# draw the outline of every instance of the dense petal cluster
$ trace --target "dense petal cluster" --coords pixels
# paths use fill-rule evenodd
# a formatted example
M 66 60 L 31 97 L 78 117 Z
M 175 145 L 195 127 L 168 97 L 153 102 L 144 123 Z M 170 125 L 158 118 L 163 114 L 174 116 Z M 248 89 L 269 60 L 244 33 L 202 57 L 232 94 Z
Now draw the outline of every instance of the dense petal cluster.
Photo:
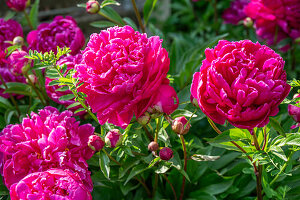
M 79 126 L 79 123 L 72 116 L 72 112 L 68 111 L 65 111 L 61 113 L 55 108 L 51 107 L 45 107 L 46 109 L 40 110 L 38 114 L 32 112 L 30 117 L 24 118 L 21 124 L 9 125 L 1 131 L 0 138 L 0 150 L 4 155 L 3 175 L 5 183 L 9 189 L 12 184 L 16 183 L 29 174 L 35 172 L 39 172 L 47 170 L 51 168 L 69 169 L 78 174 L 90 192 L 92 189 L 92 183 L 86 160 L 92 156 L 93 152 L 88 146 L 88 140 L 89 136 L 94 134 L 94 128 L 89 124 Z
M 246 18 L 246 13 L 245 15 L 244 9 L 250 1 L 251 0 L 234 0 L 231 4 L 229 8 L 225 10 L 222 16 L 222 17 L 224 20 L 224 22 L 236 25 L 242 20 Z
M 13 41 L 15 37 L 19 36 L 23 37 L 23 31 L 21 26 L 17 21 L 10 19 L 6 21 L 2 18 L 0 18 L 0 50 L 3 50 L 11 45 L 11 44 L 6 42 L 11 41 Z
M 255 127 L 262 127 L 267 124 L 269 120 L 269 116 L 275 116 L 279 111 L 278 107 L 281 102 L 288 94 L 290 90 L 290 86 L 286 82 L 286 73 L 284 70 L 284 62 L 282 58 L 271 49 L 266 46 L 246 40 L 235 42 L 231 42 L 223 40 L 213 49 L 206 49 L 205 54 L 206 58 L 203 62 L 199 72 L 194 74 L 191 90 L 193 97 L 197 99 L 201 110 L 210 118 L 217 123 L 222 124 L 227 120 L 233 125 L 240 128 L 251 129 Z
M 30 2 L 30 0 L 6 0 L 6 4 L 12 9 L 16 11 L 24 11 L 27 6 L 29 6 Z
M 81 86 L 80 90 L 88 96 L 86 98 L 93 111 L 97 113 L 98 120 L 102 125 L 106 122 L 112 123 L 123 128 L 127 126 L 135 113 L 137 118 L 141 116 L 148 108 L 154 104 L 160 87 L 166 85 L 166 90 L 170 90 L 169 81 L 166 77 L 169 69 L 170 62 L 167 51 L 162 46 L 162 41 L 156 36 L 147 38 L 146 34 L 142 34 L 127 26 L 122 27 L 113 27 L 103 31 L 99 34 L 92 34 L 86 48 L 83 52 L 83 60 L 81 64 L 76 66 L 76 70 L 78 73 L 78 78 L 85 83 Z M 178 101 L 172 101 L 176 110 L 178 105 Z M 174 94 L 167 91 L 163 91 L 169 94 Z
M 49 85 L 51 81 L 55 80 L 48 77 L 46 77 L 45 82 L 45 87 L 47 95 L 55 102 L 59 104 L 61 104 L 67 107 L 72 104 L 76 102 L 74 98 L 69 100 L 59 100 L 59 98 L 65 95 L 71 94 L 73 93 L 69 90 L 63 91 L 55 91 L 58 89 L 62 87 L 63 86 L 53 85 Z M 80 53 L 76 55 L 75 56 L 69 55 L 62 58 L 57 62 L 57 65 L 61 65 L 59 66 L 66 65 L 67 67 L 67 69 L 65 73 L 68 73 L 69 70 L 74 69 L 75 64 L 76 64 L 80 63 L 82 59 L 82 55 Z M 80 105 L 78 106 L 76 106 L 69 109 L 74 112 L 75 111 L 81 107 Z M 84 111 L 82 111 L 76 114 L 77 115 L 81 115 L 87 113 Z
M 29 45 L 29 49 L 34 50 L 41 52 L 48 52 L 52 50 L 55 54 L 57 50 L 57 46 L 62 47 L 69 47 L 72 55 L 76 55 L 85 44 L 85 39 L 83 34 L 81 30 L 77 25 L 76 21 L 70 16 L 66 16 L 64 19 L 62 16 L 56 16 L 51 23 L 44 23 L 40 24 L 36 30 L 30 32 L 27 37 L 27 41 Z
M 26 80 L 23 76 L 19 75 L 14 72 L 14 68 L 12 64 L 13 63 L 10 63 L 9 59 L 6 58 L 6 53 L 0 49 L 0 73 L 5 83 L 14 82 L 18 82 L 25 83 L 26 81 Z M 10 97 L 8 93 L 4 93 L 4 89 L 2 88 L 0 88 L 0 96 L 5 98 L 9 98 Z M 16 96 L 17 96 L 17 98 L 23 97 L 21 95 L 13 94 L 11 95 Z M 2 85 L 2 81 L 0 79 L 0 85 Z M 20 62 L 16 60 L 16 64 Z M 19 63 L 18 65 L 20 65 Z
M 75 200 L 92 200 L 92 197 L 90 193 L 86 188 L 78 175 L 68 170 L 56 169 L 50 169 L 43 172 L 37 172 L 29 174 L 17 183 L 13 184 L 10 189 L 10 194 L 11 200 L 31 200 L 35 199 L 44 200 L 56 199 Z
M 252 0 L 245 8 L 245 12 L 249 17 L 253 19 L 256 30 L 257 35 L 263 39 L 267 40 L 268 44 L 271 45 L 275 44 L 286 38 L 290 38 L 295 39 L 300 37 L 300 0 L 271 0 L 273 1 L 265 0 Z

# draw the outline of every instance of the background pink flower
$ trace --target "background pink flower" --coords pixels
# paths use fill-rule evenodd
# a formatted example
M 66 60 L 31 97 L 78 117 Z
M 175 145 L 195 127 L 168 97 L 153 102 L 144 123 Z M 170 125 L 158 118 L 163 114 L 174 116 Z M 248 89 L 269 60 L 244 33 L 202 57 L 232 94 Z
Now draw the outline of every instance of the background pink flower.
M 27 6 L 30 5 L 30 0 L 6 0 L 6 4 L 12 9 L 16 11 L 24 11 Z
M 300 1 L 298 0 L 252 0 L 245 9 L 245 13 L 254 20 L 254 23 L 256 30 L 257 35 L 263 39 L 267 40 L 268 45 L 276 44 L 282 40 L 289 37 L 293 39 L 300 37 Z
M 234 0 L 233 2 L 232 0 L 230 7 L 225 10 L 222 16 L 222 17 L 224 20 L 224 22 L 236 25 L 242 20 L 245 18 L 246 18 L 246 13 L 245 15 L 244 9 L 250 1 L 251 0 Z
M 89 124 L 79 126 L 79 122 L 77 122 L 70 111 L 65 111 L 61 113 L 55 108 L 51 107 L 45 107 L 45 109 L 39 111 L 39 114 L 31 113 L 31 116 L 24 118 L 21 124 L 9 125 L 5 128 L 3 130 L 0 135 L 0 150 L 4 155 L 4 160 L 3 175 L 5 183 L 8 188 L 13 184 L 18 182 L 27 175 L 34 172 L 44 171 L 52 168 L 69 169 L 75 172 L 77 172 L 90 192 L 92 189 L 92 183 L 86 160 L 92 157 L 93 152 L 88 146 L 88 140 L 89 136 L 94 134 L 94 128 Z
M 52 199 L 83 200 L 92 200 L 92 197 L 90 193 L 86 188 L 78 175 L 68 170 L 56 169 L 50 169 L 46 171 L 31 173 L 18 182 L 13 185 L 10 189 L 10 194 L 11 200 L 31 200 L 35 199 L 44 200 Z
M 79 80 L 85 83 L 80 87 L 81 91 L 87 95 L 87 101 L 93 111 L 97 113 L 98 120 L 102 124 L 108 122 L 125 128 L 131 120 L 134 114 L 139 117 L 153 104 L 155 99 L 158 94 L 158 88 L 164 83 L 169 81 L 166 78 L 170 62 L 167 51 L 162 46 L 162 41 L 156 36 L 147 38 L 146 34 L 142 34 L 135 31 L 128 25 L 123 27 L 113 27 L 103 31 L 99 34 L 92 34 L 86 48 L 83 52 L 83 59 L 82 63 L 76 66 Z
M 11 46 L 11 44 L 6 42 L 7 41 L 13 41 L 14 38 L 18 36 L 24 37 L 23 36 L 23 31 L 21 26 L 17 21 L 10 19 L 6 21 L 2 18 L 0 18 L 0 50 L 4 51 L 7 47 Z
M 275 116 L 279 111 L 278 107 L 281 102 L 288 94 L 290 90 L 290 86 L 286 82 L 286 73 L 284 70 L 284 62 L 282 58 L 271 49 L 266 46 L 246 40 L 236 42 L 232 42 L 221 40 L 214 49 L 206 49 L 205 54 L 206 58 L 203 62 L 199 72 L 194 74 L 191 90 L 193 97 L 197 99 L 201 110 L 210 118 L 217 123 L 222 124 L 227 120 L 233 125 L 240 128 L 252 129 L 255 127 L 264 127 L 269 121 L 269 116 Z
M 36 30 L 30 32 L 27 37 L 27 41 L 29 45 L 29 49 L 34 50 L 41 52 L 48 52 L 52 50 L 55 54 L 57 50 L 57 46 L 62 47 L 69 47 L 71 50 L 71 54 L 74 55 L 78 53 L 85 43 L 85 39 L 83 34 L 81 30 L 77 25 L 76 21 L 70 16 L 66 16 L 64 19 L 62 16 L 56 16 L 52 22 L 48 24 L 49 23 L 44 23 L 40 24 Z

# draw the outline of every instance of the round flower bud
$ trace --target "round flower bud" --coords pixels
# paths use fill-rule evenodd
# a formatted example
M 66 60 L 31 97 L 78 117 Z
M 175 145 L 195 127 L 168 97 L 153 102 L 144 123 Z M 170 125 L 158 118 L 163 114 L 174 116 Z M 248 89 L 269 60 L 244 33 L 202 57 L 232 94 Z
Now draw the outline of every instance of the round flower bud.
M 185 118 L 187 117 L 181 116 L 183 117 L 178 117 L 173 120 L 172 125 L 172 130 L 176 133 L 180 135 L 184 135 L 187 134 L 191 126 L 191 125 L 187 119 Z
M 253 26 L 253 21 L 250 17 L 246 17 L 243 21 L 244 26 L 250 28 Z
M 149 123 L 151 119 L 151 117 L 149 113 L 147 112 L 144 113 L 144 114 L 137 119 L 137 122 L 141 124 L 141 125 L 145 125 Z
M 86 11 L 91 14 L 95 14 L 99 12 L 100 10 L 100 5 L 98 1 L 94 0 L 89 0 L 86 4 Z
M 24 41 L 23 37 L 19 36 L 18 36 L 13 39 L 13 43 L 14 47 L 15 45 L 22 46 L 24 45 Z
M 113 148 L 120 145 L 122 142 L 122 137 L 123 137 L 121 133 L 118 129 L 114 129 L 110 131 L 109 131 L 105 137 L 105 141 L 106 145 Z
M 105 144 L 103 140 L 97 135 L 91 135 L 90 137 L 89 135 L 88 146 L 94 151 L 99 151 L 103 148 Z
M 292 126 L 291 129 L 294 129 L 300 126 L 300 107 L 293 105 L 288 105 L 288 111 L 289 115 L 293 118 L 296 123 L 297 121 L 297 124 Z M 295 94 L 293 98 L 297 98 L 300 97 L 300 94 Z M 298 101 L 297 103 L 299 103 Z
M 162 148 L 159 152 L 159 155 L 161 159 L 166 161 L 170 160 L 173 156 L 173 152 L 170 148 L 166 147 Z
M 159 146 L 157 142 L 153 141 L 149 143 L 148 148 L 149 151 L 157 151 L 159 148 Z
M 31 74 L 29 75 L 28 75 L 29 80 L 28 80 L 27 78 L 26 81 L 28 84 L 30 80 L 32 84 L 35 84 L 37 80 L 37 77 L 35 75 Z

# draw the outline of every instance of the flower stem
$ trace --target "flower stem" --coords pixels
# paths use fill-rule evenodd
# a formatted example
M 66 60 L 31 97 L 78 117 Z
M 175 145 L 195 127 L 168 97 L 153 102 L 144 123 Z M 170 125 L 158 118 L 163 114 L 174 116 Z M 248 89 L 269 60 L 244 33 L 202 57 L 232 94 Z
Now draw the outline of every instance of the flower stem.
M 140 14 L 136 5 L 136 4 L 135 0 L 131 0 L 135 13 L 140 27 L 141 27 L 142 32 L 145 33 L 145 28 L 142 21 Z
M 149 131 L 145 125 L 143 125 L 143 128 L 146 133 L 147 136 L 150 141 L 153 141 L 154 139 L 152 135 L 151 135 Z
M 262 196 L 262 185 L 261 180 L 262 182 L 261 178 L 262 172 L 262 167 L 258 162 L 258 171 L 255 173 L 256 177 L 256 184 L 257 196 L 257 200 L 261 200 L 263 199 Z M 252 134 L 254 142 L 254 146 L 256 147 L 256 150 L 261 151 L 260 146 L 257 139 L 256 133 L 257 132 L 253 131 L 253 134 Z
M 42 97 L 39 91 L 36 87 L 34 83 L 32 82 L 27 73 L 27 72 L 23 74 L 28 81 L 29 85 L 31 86 L 37 95 L 43 105 L 44 106 L 46 106 L 47 105 L 45 101 Z
M 163 175 L 163 176 L 166 180 L 170 186 L 172 190 L 174 196 L 174 200 L 177 200 L 177 196 L 174 188 L 172 184 L 169 180 L 167 176 L 164 174 Z
M 26 19 L 29 27 L 30 27 L 31 30 L 34 30 L 34 28 L 27 13 L 25 10 L 23 12 Z
M 184 171 L 188 170 L 187 169 L 187 156 L 186 147 L 183 135 L 180 135 L 180 137 L 181 141 L 184 154 Z M 183 177 L 181 189 L 180 200 L 182 200 L 184 195 L 185 183 L 186 179 L 184 175 Z
M 266 125 L 263 129 L 264 137 L 264 141 L 262 149 L 264 152 L 264 150 L 266 146 L 267 138 L 266 129 Z
M 18 118 L 20 117 L 21 113 L 19 109 L 18 105 L 15 99 L 11 93 L 8 93 L 9 96 L 16 109 Z M 8 87 L 3 78 L 1 74 L 0 75 L 0 79 L 2 83 L 6 90 L 7 88 L 8 90 Z
M 160 128 L 161 118 L 159 117 L 156 121 L 156 130 L 155 135 L 154 142 L 157 142 L 159 129 Z

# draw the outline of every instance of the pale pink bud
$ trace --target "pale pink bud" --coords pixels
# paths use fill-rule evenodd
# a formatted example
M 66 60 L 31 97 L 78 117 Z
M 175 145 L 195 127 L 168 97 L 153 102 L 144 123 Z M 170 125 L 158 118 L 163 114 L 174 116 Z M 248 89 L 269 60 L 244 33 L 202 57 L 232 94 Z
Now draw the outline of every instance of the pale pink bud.
M 182 117 L 178 117 L 173 120 L 172 125 L 172 130 L 176 133 L 180 135 L 184 135 L 187 134 L 191 126 L 191 125 L 187 119 L 183 116 Z
M 100 5 L 98 1 L 94 0 L 89 0 L 86 4 L 86 11 L 91 14 L 95 14 L 98 13 L 100 9 Z
M 157 142 L 153 141 L 149 143 L 148 148 L 149 151 L 157 151 L 159 148 L 159 146 Z
M 90 136 L 89 137 L 88 146 L 94 151 L 99 151 L 103 148 L 105 144 L 103 140 L 97 135 L 92 135 Z
M 122 137 L 123 137 L 121 133 L 118 129 L 114 129 L 110 131 L 109 131 L 105 137 L 105 141 L 106 145 L 113 148 L 121 144 L 122 142 Z

